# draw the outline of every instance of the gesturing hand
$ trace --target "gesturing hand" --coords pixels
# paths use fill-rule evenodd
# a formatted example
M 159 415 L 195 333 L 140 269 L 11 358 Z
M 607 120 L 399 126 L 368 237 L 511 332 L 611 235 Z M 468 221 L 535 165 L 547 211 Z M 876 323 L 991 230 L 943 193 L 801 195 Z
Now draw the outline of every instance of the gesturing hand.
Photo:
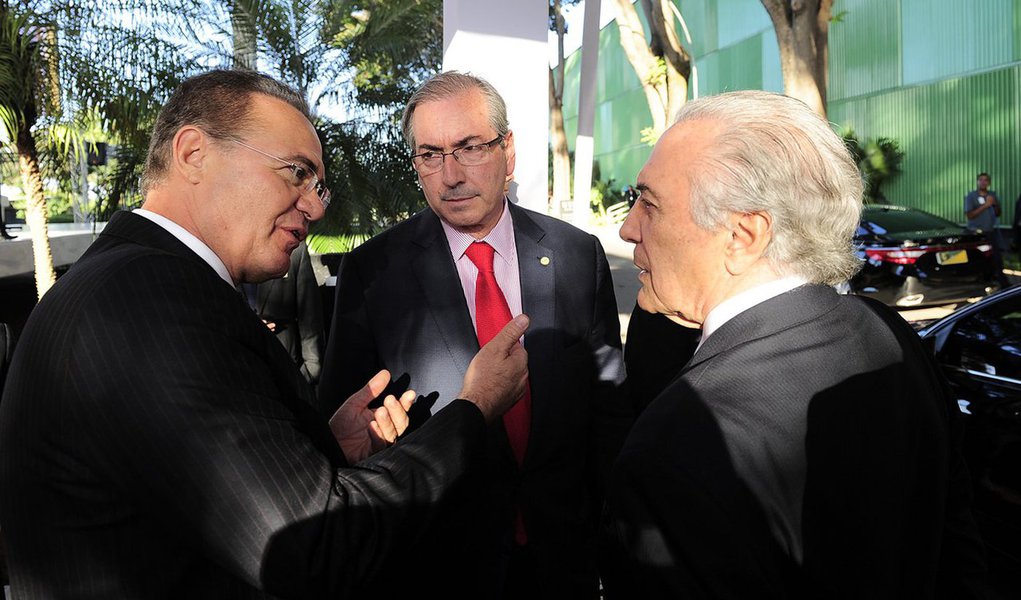
M 396 441 L 397 437 L 407 429 L 409 420 L 407 412 L 418 396 L 412 389 L 403 393 L 399 400 L 392 395 L 386 397 L 382 406 L 374 410 L 368 409 L 368 404 L 384 391 L 390 380 L 390 373 L 386 370 L 382 370 L 369 380 L 367 384 L 348 398 L 330 419 L 330 427 L 347 460 L 353 464 L 385 448 Z
M 495 337 L 482 347 L 470 363 L 463 381 L 463 386 L 459 397 L 469 400 L 478 406 L 488 423 L 502 415 L 514 405 L 523 395 L 527 381 L 527 353 L 518 341 L 525 332 L 529 323 L 527 316 L 519 315 L 508 323 Z

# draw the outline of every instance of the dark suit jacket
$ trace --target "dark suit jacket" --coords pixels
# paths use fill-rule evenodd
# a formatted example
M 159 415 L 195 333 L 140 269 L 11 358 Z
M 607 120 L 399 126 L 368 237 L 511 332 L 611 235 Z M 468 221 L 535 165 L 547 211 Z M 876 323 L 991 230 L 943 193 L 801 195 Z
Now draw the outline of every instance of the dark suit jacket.
M 501 423 L 491 428 L 489 453 L 478 474 L 480 495 L 462 503 L 432 530 L 432 541 L 450 542 L 444 550 L 417 551 L 411 563 L 424 563 L 428 554 L 464 573 L 479 574 L 481 594 L 498 589 L 510 543 L 515 505 L 520 506 L 544 583 L 549 590 L 596 589 L 592 544 L 599 503 L 598 479 L 604 475 L 630 424 L 630 408 L 616 388 L 623 377 L 618 317 L 607 260 L 597 239 L 559 220 L 509 205 L 515 231 L 524 311 L 532 320 L 525 337 L 532 399 L 532 421 L 524 468 L 518 469 Z M 344 259 L 339 275 L 335 309 L 319 397 L 328 413 L 365 376 L 385 367 L 420 394 L 418 410 L 441 407 L 459 393 L 465 370 L 479 346 L 455 266 L 438 217 L 428 209 L 360 246 Z M 467 534 L 465 546 L 456 547 Z
M 609 598 L 933 598 L 938 591 L 950 597 L 967 597 L 959 582 L 981 576 L 982 549 L 968 511 L 963 466 L 951 440 L 949 402 L 916 335 L 896 316 L 882 318 L 860 298 L 840 296 L 824 286 L 804 286 L 762 303 L 736 316 L 710 336 L 676 378 L 638 419 L 613 470 L 605 517 L 601 560 L 608 568 L 604 580 Z
M 700 339 L 701 330 L 680 326 L 661 314 L 647 312 L 636 304 L 628 321 L 626 340 L 624 348 L 624 358 L 627 375 L 627 390 L 636 416 L 645 410 L 646 406 L 661 393 L 693 355 Z
M 315 409 L 310 389 L 278 341 L 246 305 L 242 296 L 173 236 L 144 217 L 119 212 L 77 264 L 50 290 L 34 310 L 18 343 L 0 409 L 0 510 L 15 596 L 22 598 L 252 598 L 270 594 L 291 598 L 338 598 L 360 587 L 393 548 L 405 546 L 432 517 L 441 498 L 463 473 L 468 458 L 484 449 L 486 427 L 476 406 L 458 400 L 400 444 L 349 469 L 326 424 Z
M 314 386 L 319 381 L 321 360 L 324 349 L 324 319 L 321 296 L 307 246 L 302 244 L 292 252 L 289 270 L 283 277 L 262 282 L 257 287 L 256 304 L 253 308 L 260 317 L 276 324 L 275 335 L 287 350 L 293 361 L 307 381 Z

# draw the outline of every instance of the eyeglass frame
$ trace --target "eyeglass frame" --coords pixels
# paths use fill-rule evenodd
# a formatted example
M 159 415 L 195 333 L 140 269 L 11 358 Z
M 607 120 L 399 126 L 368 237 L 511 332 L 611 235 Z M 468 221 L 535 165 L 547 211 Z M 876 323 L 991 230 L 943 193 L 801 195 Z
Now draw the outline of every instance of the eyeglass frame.
M 501 134 L 490 141 L 477 144 L 468 144 L 454 149 L 449 152 L 444 152 L 437 150 L 431 150 L 410 156 L 410 159 L 414 169 L 421 175 L 430 175 L 440 171 L 443 167 L 447 155 L 452 156 L 457 163 L 463 166 L 477 166 L 484 163 L 478 163 L 478 165 L 464 165 L 459 158 L 459 154 L 466 149 L 483 147 L 487 147 L 487 159 L 495 144 L 502 143 L 506 138 L 506 134 Z M 415 159 L 422 157 L 427 154 L 440 154 L 440 160 L 439 168 L 423 174 L 420 169 L 415 163 Z
M 302 186 L 295 186 L 305 194 L 309 192 L 315 191 L 315 195 L 323 206 L 324 212 L 328 207 L 332 200 L 330 191 L 323 181 L 318 176 L 312 168 L 306 165 L 300 165 L 277 156 L 268 153 L 252 146 L 235 138 L 231 137 L 226 139 L 239 145 L 273 160 L 275 160 L 291 168 L 293 176 L 299 179 L 297 170 L 307 170 L 311 176 L 309 183 Z M 316 189 L 321 185 L 323 192 L 321 196 Z

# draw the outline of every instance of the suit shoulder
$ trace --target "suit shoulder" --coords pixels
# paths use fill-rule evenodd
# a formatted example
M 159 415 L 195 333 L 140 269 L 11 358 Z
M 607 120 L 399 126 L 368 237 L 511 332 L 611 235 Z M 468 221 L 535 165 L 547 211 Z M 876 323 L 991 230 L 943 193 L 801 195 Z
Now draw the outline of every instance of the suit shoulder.
M 236 296 L 235 291 L 217 275 L 215 271 L 197 257 L 188 257 L 171 252 L 138 244 L 126 243 L 106 248 L 79 261 L 54 285 L 55 299 L 61 298 L 76 305 L 119 306 L 119 310 L 146 311 L 178 301 L 191 299 L 212 302 L 215 298 Z
M 133 243 L 123 243 L 108 246 L 86 254 L 58 281 L 70 285 L 89 285 L 98 289 L 105 289 L 109 284 L 121 280 L 150 283 L 163 281 L 177 273 L 200 269 L 199 263 L 168 251 Z
M 561 219 L 521 207 L 515 207 L 515 211 L 520 211 L 519 215 L 529 220 L 558 242 L 570 245 L 581 245 L 590 246 L 594 244 L 601 246 L 601 244 L 595 236 Z

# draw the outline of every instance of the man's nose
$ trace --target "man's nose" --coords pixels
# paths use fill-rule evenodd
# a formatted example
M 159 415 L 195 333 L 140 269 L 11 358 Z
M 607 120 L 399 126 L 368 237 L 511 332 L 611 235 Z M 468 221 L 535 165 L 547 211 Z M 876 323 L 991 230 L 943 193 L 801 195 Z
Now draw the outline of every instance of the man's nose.
M 640 229 L 637 224 L 637 217 L 635 213 L 638 209 L 637 205 L 631 209 L 621 227 L 619 233 L 620 237 L 624 240 L 636 244 L 640 242 Z
M 312 222 L 321 219 L 325 214 L 325 206 L 314 190 L 301 193 L 296 204 L 297 209 L 301 212 L 307 221 Z
M 449 187 L 454 187 L 463 182 L 465 178 L 465 174 L 463 166 L 455 159 L 453 155 L 448 155 L 444 157 L 441 171 L 443 184 Z

